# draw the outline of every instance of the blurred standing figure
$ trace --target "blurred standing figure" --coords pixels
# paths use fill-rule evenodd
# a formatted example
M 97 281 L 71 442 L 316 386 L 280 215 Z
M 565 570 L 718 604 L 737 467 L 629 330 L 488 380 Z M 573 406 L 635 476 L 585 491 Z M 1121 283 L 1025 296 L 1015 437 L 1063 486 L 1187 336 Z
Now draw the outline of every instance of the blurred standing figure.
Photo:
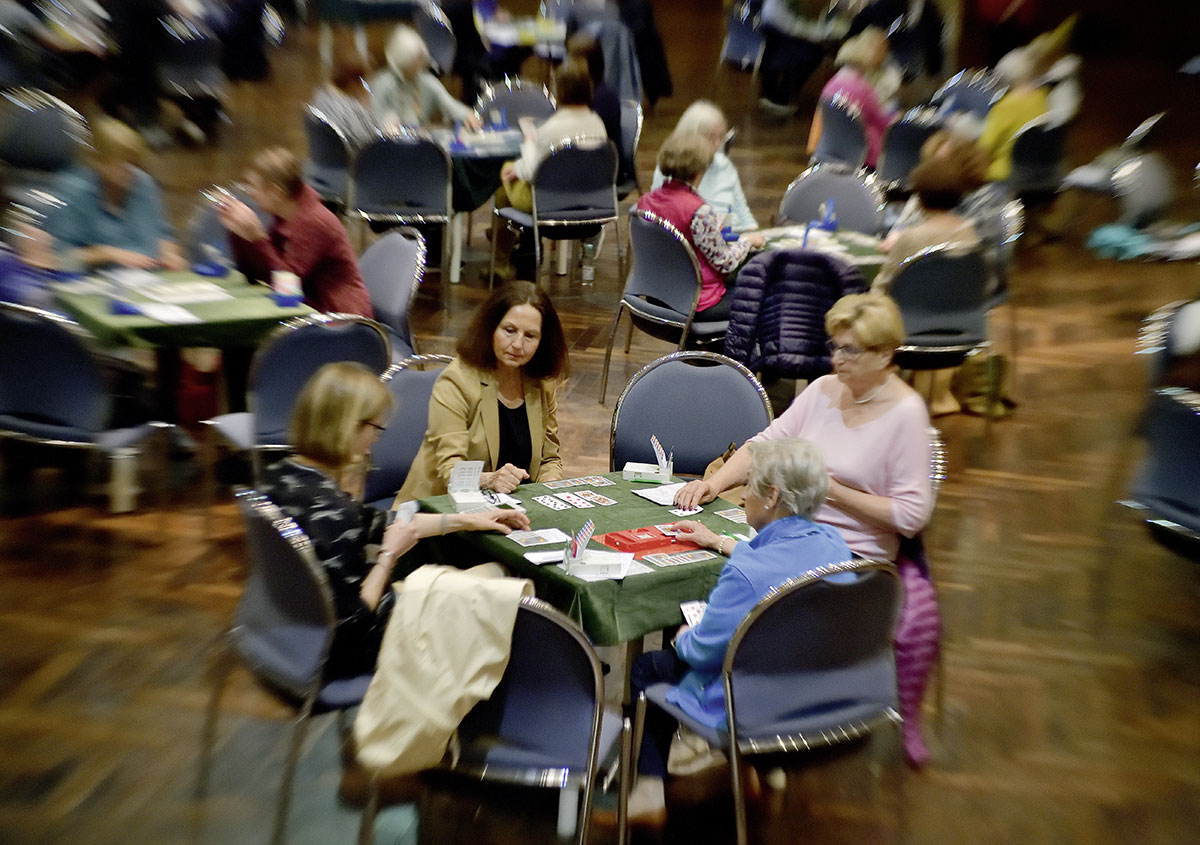
M 883 135 L 894 114 L 882 103 L 871 79 L 884 65 L 888 56 L 888 43 L 884 31 L 875 27 L 869 27 L 856 35 L 846 40 L 839 49 L 836 59 L 839 69 L 823 88 L 820 97 L 821 102 L 831 101 L 836 97 L 843 97 L 859 109 L 863 121 L 867 143 L 866 165 L 874 168 L 882 147 Z M 811 127 L 808 145 L 809 154 L 815 151 L 822 131 L 819 105 Z
M 322 114 L 335 129 L 339 130 L 350 146 L 352 152 L 361 148 L 379 136 L 379 125 L 370 109 L 370 89 L 366 80 L 368 70 L 364 61 L 357 56 L 339 52 L 334 58 L 332 73 L 330 80 L 316 89 L 311 102 L 311 107 Z
M 935 89 L 942 74 L 944 59 L 944 28 L 943 19 L 934 0 L 872 0 L 852 20 L 848 33 L 852 37 L 870 26 L 878 27 L 886 33 L 892 60 L 898 66 L 902 76 L 901 100 L 905 106 L 926 101 Z
M 169 0 L 107 0 L 104 4 L 110 19 L 110 32 L 115 45 L 115 54 L 112 60 L 112 81 L 101 101 L 105 110 L 131 124 L 146 136 L 152 146 L 166 145 L 165 133 L 159 125 L 158 66 L 162 45 L 162 28 L 158 21 L 173 10 Z
M 988 181 L 1007 181 L 1011 172 L 1011 153 L 1016 133 L 1028 123 L 1046 112 L 1048 108 L 1047 92 L 1037 84 L 1037 70 L 1033 57 L 1025 47 L 1010 52 L 996 67 L 996 71 L 1010 86 L 1005 94 L 988 112 L 979 144 L 990 160 L 987 175 Z
M 820 0 L 765 0 L 762 11 L 764 47 L 760 70 L 760 108 L 769 115 L 782 118 L 790 117 L 795 109 L 795 100 L 811 74 L 820 64 L 824 56 L 824 42 L 841 34 L 838 30 L 845 26 L 834 19 L 828 19 L 823 15 L 826 4 Z

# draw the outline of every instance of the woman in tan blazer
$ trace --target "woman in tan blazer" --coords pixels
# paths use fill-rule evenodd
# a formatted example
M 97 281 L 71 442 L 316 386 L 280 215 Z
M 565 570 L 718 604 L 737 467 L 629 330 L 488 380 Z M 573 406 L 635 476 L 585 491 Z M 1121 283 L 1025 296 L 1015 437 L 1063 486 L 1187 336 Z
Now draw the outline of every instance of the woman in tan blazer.
M 426 436 L 398 497 L 397 502 L 446 493 L 452 466 L 462 460 L 484 460 L 481 487 L 498 492 L 510 493 L 523 481 L 544 482 L 563 477 L 559 449 L 556 390 L 568 373 L 567 349 L 561 323 L 547 294 L 532 284 L 521 280 L 496 290 L 481 306 L 457 346 L 458 356 L 441 374 L 433 387 Z

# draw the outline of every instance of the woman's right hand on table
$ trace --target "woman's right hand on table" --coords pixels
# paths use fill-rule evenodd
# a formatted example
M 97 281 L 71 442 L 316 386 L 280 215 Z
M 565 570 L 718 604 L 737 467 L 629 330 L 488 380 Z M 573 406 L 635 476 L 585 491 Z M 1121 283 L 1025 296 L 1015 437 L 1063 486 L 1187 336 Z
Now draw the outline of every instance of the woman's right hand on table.
M 716 548 L 722 537 L 700 523 L 692 520 L 682 520 L 675 523 L 672 528 L 677 534 L 677 539 L 694 543 L 705 548 Z
M 716 497 L 719 491 L 708 481 L 698 479 L 687 483 L 677 491 L 674 500 L 674 504 L 681 509 L 692 509 L 711 501 Z
M 527 471 L 511 464 L 506 464 L 491 473 L 482 473 L 480 480 L 481 487 L 486 488 L 498 493 L 511 493 L 524 481 L 530 479 Z

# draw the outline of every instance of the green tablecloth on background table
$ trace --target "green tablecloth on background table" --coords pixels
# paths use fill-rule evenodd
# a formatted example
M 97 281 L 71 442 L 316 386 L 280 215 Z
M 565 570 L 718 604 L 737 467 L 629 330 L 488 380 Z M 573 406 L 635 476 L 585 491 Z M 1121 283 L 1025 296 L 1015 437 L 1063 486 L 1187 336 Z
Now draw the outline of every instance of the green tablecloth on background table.
M 832 233 L 816 230 L 809 233 L 807 248 L 826 252 L 839 257 L 855 266 L 862 275 L 865 283 L 869 288 L 887 256 L 879 247 L 880 239 L 862 233 L 840 230 Z M 765 229 L 760 232 L 766 239 L 765 250 L 801 247 L 804 243 L 805 226 L 788 225 L 770 229 Z
M 73 290 L 89 283 L 71 282 L 53 283 L 50 287 L 60 307 L 107 346 L 154 347 L 253 347 L 281 321 L 312 313 L 313 309 L 306 305 L 282 307 L 271 298 L 271 290 L 265 286 L 248 282 L 242 274 L 234 272 L 223 278 L 214 278 L 187 272 L 161 273 L 162 278 L 169 281 L 207 281 L 221 287 L 233 296 L 229 299 L 180 305 L 200 318 L 201 322 L 182 324 L 163 323 L 141 315 L 117 315 L 112 313 L 109 296 L 93 292 L 80 293 Z M 134 304 L 151 300 L 134 290 L 122 292 L 121 299 Z
M 654 572 L 626 577 L 623 581 L 588 582 L 569 576 L 555 564 L 535 565 L 524 558 L 524 552 L 557 549 L 561 545 L 547 545 L 525 548 L 497 533 L 463 532 L 422 541 L 416 559 L 465 567 L 484 561 L 499 561 L 515 575 L 532 579 L 537 595 L 575 619 L 596 645 L 617 645 L 682 622 L 680 602 L 707 598 L 727 558 L 719 555 L 708 561 L 655 568 Z M 534 529 L 555 527 L 571 535 L 590 518 L 596 523 L 595 534 L 677 521 L 667 507 L 658 506 L 632 493 L 633 484 L 622 480 L 620 472 L 608 474 L 617 484 L 603 487 L 583 486 L 550 490 L 542 484 L 524 484 L 514 493 L 527 511 Z M 533 501 L 534 497 L 557 492 L 576 492 L 589 489 L 618 502 L 612 506 L 556 511 Z M 720 498 L 693 517 L 719 533 L 746 533 L 747 527 L 715 515 L 716 511 L 734 507 Z M 448 513 L 455 511 L 447 495 L 420 500 L 422 511 Z M 589 548 L 608 549 L 594 538 Z

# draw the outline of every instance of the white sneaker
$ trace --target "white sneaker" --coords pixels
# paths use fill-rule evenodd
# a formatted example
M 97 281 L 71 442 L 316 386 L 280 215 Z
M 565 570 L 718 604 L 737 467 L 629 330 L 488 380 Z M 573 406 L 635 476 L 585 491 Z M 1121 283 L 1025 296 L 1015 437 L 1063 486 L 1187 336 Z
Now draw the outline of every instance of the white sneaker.
M 631 791 L 627 810 L 629 825 L 660 828 L 665 826 L 667 818 L 664 784 L 662 778 L 644 775 L 640 775 L 635 782 Z

